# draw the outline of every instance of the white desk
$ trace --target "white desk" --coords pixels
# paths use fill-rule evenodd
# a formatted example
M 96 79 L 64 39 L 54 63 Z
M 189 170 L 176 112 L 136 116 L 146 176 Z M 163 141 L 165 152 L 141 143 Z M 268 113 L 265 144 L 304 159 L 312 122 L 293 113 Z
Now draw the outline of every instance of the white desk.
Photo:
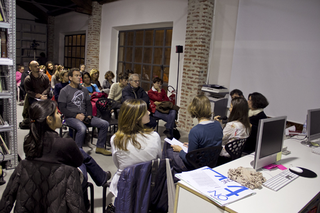
M 287 146 L 291 154 L 286 156 L 282 154 L 282 159 L 277 163 L 283 165 L 289 168 L 293 166 L 297 166 L 305 168 L 315 172 L 318 176 L 315 178 L 309 178 L 299 177 L 295 180 L 276 192 L 264 187 L 261 189 L 255 189 L 256 194 L 230 204 L 223 208 L 216 206 L 214 202 L 208 199 L 196 192 L 194 190 L 180 182 L 177 184 L 175 206 L 175 212 L 179 213 L 210 212 L 238 212 L 251 213 L 290 212 L 298 212 L 304 208 L 320 191 L 320 155 L 312 153 L 311 148 L 300 144 L 300 140 L 290 139 L 284 141 L 284 146 Z M 239 166 L 252 168 L 250 162 L 254 159 L 254 155 L 248 155 L 223 165 L 213 168 L 217 171 L 227 176 L 227 173 L 230 168 L 238 168 Z M 263 176 L 268 179 L 282 171 L 278 169 L 274 169 L 270 171 L 262 169 Z

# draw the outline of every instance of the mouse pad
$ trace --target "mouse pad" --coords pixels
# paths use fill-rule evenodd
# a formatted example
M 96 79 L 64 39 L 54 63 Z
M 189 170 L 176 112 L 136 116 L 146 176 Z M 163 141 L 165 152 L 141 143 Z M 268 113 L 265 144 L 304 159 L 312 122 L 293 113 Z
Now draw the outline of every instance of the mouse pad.
M 290 172 L 291 172 L 298 175 L 302 177 L 313 178 L 317 177 L 317 174 L 314 172 L 310 170 L 300 167 L 297 167 L 303 170 L 302 173 L 299 173 L 294 171 L 290 169 L 289 168 Z

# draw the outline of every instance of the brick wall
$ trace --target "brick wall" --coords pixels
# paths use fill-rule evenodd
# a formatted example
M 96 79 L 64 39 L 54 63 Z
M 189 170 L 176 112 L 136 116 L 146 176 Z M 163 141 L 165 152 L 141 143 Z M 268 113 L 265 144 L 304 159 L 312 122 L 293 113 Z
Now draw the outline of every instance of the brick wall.
M 86 70 L 89 71 L 92 69 L 98 69 L 99 71 L 99 62 L 100 42 L 101 21 L 101 11 L 102 5 L 100 5 L 97 1 L 93 1 L 92 4 L 92 14 L 89 19 L 88 30 L 87 37 L 86 62 L 85 61 L 86 66 Z
M 58 51 L 54 51 L 54 29 L 55 17 L 51 16 L 48 16 L 47 34 L 47 57 L 48 61 L 52 61 L 54 62 L 52 63 L 57 63 L 53 61 L 54 58 L 54 53 Z
M 194 97 L 200 94 L 202 85 L 206 83 L 210 45 L 214 7 L 214 0 L 188 0 L 188 11 L 185 42 L 184 59 L 180 101 L 179 122 L 179 127 L 188 132 L 193 126 L 193 120 L 187 111 L 187 107 Z

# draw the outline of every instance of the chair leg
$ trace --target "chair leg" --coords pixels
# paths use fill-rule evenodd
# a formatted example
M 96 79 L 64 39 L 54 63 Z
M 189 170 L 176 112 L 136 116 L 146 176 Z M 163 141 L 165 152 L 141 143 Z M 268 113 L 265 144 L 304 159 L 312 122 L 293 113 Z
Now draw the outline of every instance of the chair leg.
M 159 118 L 157 121 L 157 126 L 156 129 L 158 133 L 159 123 Z
M 90 188 L 90 194 L 91 208 L 91 212 L 93 213 L 94 211 L 94 191 L 93 184 L 91 182 L 87 182 L 87 187 Z
M 107 204 L 106 203 L 106 195 L 107 189 L 110 185 L 110 182 L 107 183 L 109 184 L 104 185 L 103 188 L 103 199 L 102 197 L 103 201 L 103 206 L 102 213 L 104 213 L 106 209 Z

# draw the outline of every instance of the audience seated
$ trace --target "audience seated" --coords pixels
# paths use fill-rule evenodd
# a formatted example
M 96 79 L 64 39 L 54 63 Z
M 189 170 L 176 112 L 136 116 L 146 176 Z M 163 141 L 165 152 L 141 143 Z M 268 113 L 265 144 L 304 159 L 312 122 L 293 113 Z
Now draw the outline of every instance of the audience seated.
M 46 163 L 63 164 L 73 167 L 79 167 L 83 175 L 82 189 L 86 208 L 88 209 L 89 203 L 86 197 L 87 170 L 98 186 L 106 185 L 111 176 L 111 172 L 104 172 L 100 166 L 96 163 L 94 159 L 82 150 L 78 148 L 74 141 L 70 138 L 60 138 L 55 129 L 62 127 L 61 116 L 57 109 L 56 102 L 49 100 L 45 100 L 33 103 L 30 107 L 30 111 L 31 125 L 29 134 L 26 136 L 23 147 L 27 160 Z M 63 172 L 57 172 L 59 169 L 52 171 L 47 167 L 47 171 L 35 171 L 35 166 L 30 166 L 23 161 L 23 165 L 28 166 L 23 169 L 29 172 L 20 172 L 18 165 L 17 169 L 11 177 L 0 203 L 0 209 L 6 209 L 9 213 L 16 199 L 17 203 L 16 208 L 19 208 L 18 213 L 24 208 L 36 212 L 45 212 L 52 208 L 57 208 L 50 210 L 54 212 L 59 208 L 63 212 L 70 212 L 71 204 L 65 205 L 72 200 L 76 200 L 77 208 L 81 208 L 83 204 L 83 197 L 73 191 L 80 187 L 80 183 L 80 179 L 70 182 L 68 176 Z M 33 187 L 41 187 L 41 175 L 45 172 L 47 173 L 47 180 L 51 180 L 52 186 L 42 185 L 50 190 L 50 194 L 41 194 L 42 189 L 35 190 Z M 45 201 L 53 203 L 34 203 L 40 196 L 45 196 Z M 38 211 L 27 208 L 34 205 L 39 206 L 44 211 Z M 63 179 L 68 179 L 68 184 L 57 184 Z M 29 199 L 30 193 L 35 192 L 33 199 Z M 24 182 L 30 184 L 27 188 Z M 59 203 L 54 203 L 58 197 Z M 71 178 L 77 177 L 74 174 Z M 35 186 L 30 183 L 38 184 Z M 59 193 L 66 192 L 63 194 Z
M 117 187 L 118 181 L 122 171 L 127 167 L 138 163 L 145 162 L 161 157 L 161 140 L 159 134 L 151 129 L 143 125 L 149 123 L 149 113 L 146 102 L 139 99 L 135 100 L 131 100 L 129 99 L 124 102 L 121 107 L 119 115 L 118 131 L 112 136 L 111 141 L 112 156 L 115 164 L 118 169 L 116 173 L 111 182 L 110 190 L 117 198 Z
M 139 99 L 144 101 L 147 105 L 149 108 L 149 97 L 143 88 L 139 86 L 140 84 L 140 78 L 138 74 L 131 74 L 129 78 L 129 82 L 127 86 L 123 88 L 122 93 L 122 103 L 127 100 L 130 99 Z M 151 128 L 157 127 L 156 126 L 156 120 L 153 118 L 155 117 L 150 116 L 150 122 L 146 125 Z
M 16 78 L 17 94 L 17 98 L 18 102 L 22 103 L 23 105 L 24 95 L 25 97 L 25 92 L 23 88 L 21 88 L 21 79 L 22 75 L 24 72 L 24 67 L 20 65 L 18 67 L 18 71 L 16 71 Z
M 86 130 L 88 126 L 98 127 L 99 131 L 97 144 L 96 153 L 105 155 L 110 156 L 112 153 L 104 149 L 107 138 L 108 129 L 109 123 L 106 121 L 96 117 L 92 116 L 92 107 L 88 90 L 80 85 L 80 80 L 81 76 L 80 72 L 78 68 L 72 68 L 68 73 L 70 84 L 64 87 L 60 92 L 58 101 L 60 110 L 65 117 L 67 125 L 77 130 L 75 141 L 79 148 L 81 148 L 84 142 Z
M 56 84 L 59 83 L 60 83 L 60 77 L 59 79 L 60 73 L 63 69 L 63 66 L 61 65 L 60 64 L 57 68 L 57 69 L 51 79 L 51 88 L 54 89 Z
M 54 69 L 53 64 L 51 61 L 48 61 L 46 64 L 46 72 L 44 73 L 48 76 L 50 83 L 51 81 L 52 76 L 54 73 L 53 67 Z
M 104 92 L 108 94 L 109 94 L 111 86 L 112 86 L 114 82 L 112 80 L 115 76 L 113 72 L 111 71 L 107 71 L 105 74 L 105 81 L 104 79 L 102 87 Z
M 121 103 L 122 97 L 122 91 L 124 87 L 128 85 L 128 75 L 126 74 L 120 74 L 119 77 L 119 82 L 115 83 L 111 85 L 110 92 L 108 98 L 112 99 L 120 103 Z
M 153 79 L 153 84 L 152 88 L 148 91 L 148 95 L 150 100 L 149 110 L 151 111 L 153 117 L 157 119 L 161 119 L 167 122 L 165 125 L 166 129 L 163 133 L 170 139 L 174 138 L 173 137 L 173 130 L 175 126 L 175 121 L 177 113 L 177 111 L 172 107 L 168 107 L 171 108 L 167 114 L 156 109 L 160 104 L 166 102 L 164 101 L 169 102 L 169 99 L 165 91 L 162 87 L 163 81 L 158 77 L 157 77 Z
M 244 97 L 242 91 L 238 89 L 235 89 L 230 92 L 231 99 L 233 99 L 237 97 L 242 97 L 243 98 Z
M 100 91 L 101 89 L 102 91 L 101 83 L 100 85 L 99 78 L 99 71 L 96 69 L 92 69 L 90 72 L 91 82 L 92 84 L 96 84 Z
M 244 147 L 244 152 L 249 153 L 254 152 L 256 147 L 256 140 L 259 122 L 260 119 L 264 119 L 267 118 L 267 117 L 263 110 L 269 105 L 269 103 L 265 96 L 264 97 L 261 93 L 255 92 L 251 94 L 250 93 L 248 97 L 249 115 L 249 119 L 252 126 L 251 131 L 251 133 L 246 142 L 245 149 Z
M 247 101 L 243 98 L 239 97 L 236 97 L 232 99 L 229 110 L 230 110 L 230 115 L 228 119 L 228 122 L 224 128 L 223 131 L 222 146 L 223 148 L 220 154 L 219 163 L 217 164 L 223 164 L 223 162 L 225 162 L 229 160 L 230 156 L 226 151 L 224 147 L 228 143 L 241 138 L 246 138 L 250 135 L 251 125 L 249 121 L 248 112 L 249 110 Z M 214 119 L 218 121 L 220 116 L 215 116 Z M 228 159 L 223 159 L 226 158 Z
M 59 96 L 61 89 L 68 85 L 69 83 L 68 71 L 66 70 L 62 70 L 59 75 L 59 79 L 60 81 L 59 83 L 55 85 L 54 91 L 54 95 L 55 101 L 58 101 Z
M 87 72 L 83 72 L 82 75 L 82 82 L 83 80 L 82 86 L 86 88 L 89 92 L 90 97 L 93 93 L 94 92 L 100 92 L 100 91 L 97 85 L 93 83 L 91 83 L 91 81 L 90 74 Z
M 79 67 L 81 75 L 84 71 L 85 72 L 86 65 L 84 64 L 80 64 L 80 67 Z
M 188 143 L 185 143 L 186 146 L 188 146 L 188 152 L 190 152 L 202 148 L 210 147 L 215 146 L 221 146 L 223 134 L 222 128 L 219 122 L 210 120 L 212 115 L 211 105 L 209 99 L 203 95 L 199 95 L 194 98 L 188 107 L 188 111 L 191 115 L 192 118 L 197 118 L 199 123 L 190 130 L 189 135 Z M 182 159 L 187 168 L 193 168 L 188 162 L 186 158 L 186 154 L 179 145 L 171 145 L 173 151 L 179 153 L 180 158 Z

